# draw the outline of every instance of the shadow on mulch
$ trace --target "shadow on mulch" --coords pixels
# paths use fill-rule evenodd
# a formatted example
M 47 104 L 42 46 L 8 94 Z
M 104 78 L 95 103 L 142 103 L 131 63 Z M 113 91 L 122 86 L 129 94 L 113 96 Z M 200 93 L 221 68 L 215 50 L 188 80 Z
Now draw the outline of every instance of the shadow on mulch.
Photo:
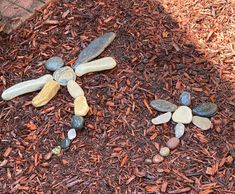
M 60 1 L 39 12 L 19 29 L 8 36 L 0 36 L 1 83 L 0 88 L 1 92 L 10 86 L 21 81 L 35 78 L 47 73 L 42 62 L 55 54 L 61 56 L 70 66 L 78 54 L 90 41 L 105 32 L 112 31 L 117 32 L 117 37 L 100 57 L 114 56 L 118 63 L 117 67 L 110 71 L 91 74 L 76 79 L 84 89 L 91 111 L 86 117 L 86 127 L 78 136 L 69 149 L 64 151 L 60 156 L 54 156 L 49 160 L 45 160 L 45 156 L 65 135 L 70 126 L 70 122 L 73 112 L 73 99 L 69 95 L 65 87 L 61 89 L 56 97 L 44 107 L 36 109 L 29 103 L 37 92 L 16 98 L 11 101 L 0 101 L 1 132 L 0 181 L 0 193 L 140 193 L 231 193 L 234 188 L 233 176 L 234 170 L 233 158 L 234 134 L 233 124 L 234 104 L 229 100 L 232 95 L 231 87 L 229 81 L 221 79 L 218 71 L 188 37 L 186 33 L 169 14 L 165 12 L 163 6 L 158 1 L 142 0 L 131 1 L 127 0 L 97 2 L 89 0 L 85 1 Z M 179 96 L 185 89 L 192 93 L 192 106 L 205 101 L 211 101 L 217 103 L 219 108 L 218 114 L 212 119 L 214 124 L 211 130 L 203 132 L 191 124 L 187 125 L 186 132 L 179 147 L 175 150 L 160 164 L 145 165 L 144 160 L 153 157 L 169 138 L 174 136 L 174 124 L 170 123 L 160 126 L 153 126 L 150 120 L 159 113 L 147 109 L 144 102 L 159 98 L 165 99 L 177 104 Z

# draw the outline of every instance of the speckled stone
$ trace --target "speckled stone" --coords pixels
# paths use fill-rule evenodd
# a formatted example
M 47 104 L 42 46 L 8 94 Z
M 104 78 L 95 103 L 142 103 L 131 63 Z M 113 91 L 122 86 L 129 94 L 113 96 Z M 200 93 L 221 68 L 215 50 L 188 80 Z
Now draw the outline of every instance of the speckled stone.
M 211 122 L 208 118 L 197 116 L 193 116 L 193 117 L 192 121 L 194 125 L 203 130 L 207 130 L 210 129 L 212 123 Z
M 200 104 L 194 108 L 193 108 L 192 112 L 193 110 L 193 114 L 204 117 L 211 117 L 215 115 L 217 111 L 217 105 L 213 103 L 209 102 L 204 103 Z
M 84 117 L 80 116 L 74 115 L 72 118 L 71 124 L 72 128 L 77 129 L 82 129 L 84 125 L 85 120 Z
M 175 129 L 175 137 L 180 138 L 184 135 L 185 129 L 185 128 L 184 124 L 180 123 L 177 123 L 177 124 L 174 129 Z
M 154 156 L 152 161 L 154 162 L 152 163 L 158 164 L 164 161 L 164 157 L 162 157 L 162 156 L 158 154 Z
M 184 91 L 180 96 L 179 100 L 181 105 L 189 106 L 191 103 L 191 96 L 190 92 L 188 92 Z
M 154 109 L 161 112 L 172 112 L 176 110 L 177 108 L 178 107 L 174 104 L 172 104 L 172 103 L 165 100 L 159 99 L 155 100 L 154 100 L 150 102 L 150 106 Z
M 67 134 L 68 139 L 72 140 L 76 138 L 76 130 L 73 128 L 69 130 Z
M 170 153 L 170 149 L 167 147 L 162 147 L 160 150 L 160 155 L 165 157 L 169 155 Z
M 162 114 L 152 119 L 152 123 L 155 125 L 163 124 L 164 123 L 168 123 L 166 122 L 170 121 L 172 114 L 171 112 L 167 112 L 167 113 Z
M 47 70 L 51 71 L 55 71 L 63 66 L 64 66 L 64 62 L 62 58 L 57 56 L 53 56 L 55 57 L 52 57 L 46 61 L 45 66 Z
M 185 106 L 180 106 L 180 108 L 179 106 L 175 112 L 174 112 L 172 116 L 172 120 L 177 123 L 189 124 L 192 120 L 192 111 L 189 107 Z
M 175 149 L 180 143 L 180 142 L 179 138 L 175 137 L 173 137 L 169 139 L 166 144 L 168 148 L 173 149 Z
M 52 149 L 52 153 L 56 155 L 59 155 L 61 152 L 61 147 L 60 146 L 56 146 L 56 147 Z
M 74 69 L 79 65 L 83 63 L 85 63 L 95 58 L 102 53 L 107 46 L 113 41 L 116 35 L 116 34 L 112 32 L 108 32 L 94 40 L 84 49 L 82 51 L 79 55 L 77 60 L 76 61 L 73 66 Z
M 60 143 L 60 147 L 63 149 L 65 149 L 69 147 L 71 143 L 71 140 L 67 138 L 63 139 Z
M 67 85 L 68 81 L 73 80 L 75 81 L 76 79 L 76 75 L 72 68 L 67 66 L 63 67 L 59 69 L 56 70 L 53 74 L 54 81 L 55 79 L 60 85 L 65 86 Z

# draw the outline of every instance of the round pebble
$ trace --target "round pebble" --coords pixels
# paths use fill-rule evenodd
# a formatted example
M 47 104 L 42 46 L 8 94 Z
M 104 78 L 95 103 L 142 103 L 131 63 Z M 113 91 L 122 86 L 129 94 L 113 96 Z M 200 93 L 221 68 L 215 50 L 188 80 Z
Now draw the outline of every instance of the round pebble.
M 52 149 L 52 153 L 56 155 L 59 155 L 61 152 L 61 147 L 60 146 L 56 146 L 56 147 Z
M 185 128 L 184 124 L 180 123 L 177 123 L 174 129 L 175 129 L 175 137 L 180 138 L 184 135 L 185 129 Z
M 180 108 L 179 106 L 175 112 L 174 112 L 172 116 L 172 120 L 177 123 L 189 124 L 192 120 L 192 111 L 189 107 L 185 106 L 180 106 Z
M 57 56 L 53 56 L 55 57 L 52 57 L 46 61 L 45 65 L 46 69 L 48 69 L 50 71 L 55 71 L 60 68 L 64 65 L 64 62 L 62 58 Z
M 171 138 L 167 141 L 167 143 L 166 144 L 168 148 L 173 149 L 175 149 L 180 143 L 180 142 L 179 138 L 175 137 Z
M 170 153 L 170 149 L 167 147 L 162 147 L 160 150 L 160 155 L 166 157 L 164 156 L 168 156 Z
M 74 115 L 72 118 L 71 124 L 72 128 L 77 129 L 82 129 L 84 125 L 85 120 L 84 117 L 80 116 Z
M 180 96 L 179 100 L 181 105 L 189 106 L 191 103 L 191 94 L 188 92 L 184 91 Z
M 59 69 L 56 70 L 53 74 L 54 81 L 55 79 L 60 85 L 65 86 L 67 85 L 68 81 L 73 80 L 75 81 L 76 79 L 76 75 L 72 68 L 67 66 L 63 67 Z
M 150 159 L 145 159 L 144 163 L 145 161 L 145 164 L 149 165 L 152 164 L 152 160 Z
M 68 132 L 67 137 L 68 135 L 68 139 L 72 140 L 76 138 L 76 130 L 74 129 L 70 129 Z
M 69 147 L 71 143 L 70 139 L 67 138 L 63 139 L 60 143 L 60 147 L 63 149 L 65 149 Z
M 164 159 L 161 155 L 158 154 L 154 156 L 153 159 L 153 163 L 157 164 L 162 162 Z

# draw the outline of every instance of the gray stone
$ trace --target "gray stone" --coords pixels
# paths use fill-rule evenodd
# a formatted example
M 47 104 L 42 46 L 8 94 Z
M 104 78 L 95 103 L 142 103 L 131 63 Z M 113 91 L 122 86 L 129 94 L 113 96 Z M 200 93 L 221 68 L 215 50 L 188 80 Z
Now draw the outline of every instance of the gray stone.
M 193 117 L 192 121 L 194 125 L 203 130 L 207 130 L 210 129 L 212 123 L 211 122 L 208 118 L 197 116 L 193 116 Z
M 64 66 L 64 62 L 62 58 L 57 56 L 53 56 L 55 57 L 52 57 L 46 61 L 45 65 L 46 69 L 48 69 L 50 71 L 55 71 L 63 66 Z
M 67 66 L 66 66 L 64 67 L 63 67 L 57 70 L 53 73 L 53 77 L 60 85 L 65 86 L 67 85 L 68 81 L 73 80 L 75 81 L 76 79 L 76 75 L 72 68 Z
M 79 64 L 85 63 L 95 58 L 100 55 L 109 44 L 113 41 L 116 36 L 116 34 L 112 32 L 108 32 L 94 40 L 84 49 L 83 49 L 79 55 L 77 60 L 75 62 L 73 66 L 74 70 Z
M 147 160 L 146 158 L 144 162 L 146 162 L 144 163 L 148 165 L 152 164 L 153 161 L 152 160 L 147 158 Z
M 166 157 L 164 156 L 168 156 L 170 153 L 170 149 L 167 147 L 162 147 L 160 150 L 160 155 Z
M 166 144 L 168 148 L 173 149 L 175 149 L 180 143 L 180 142 L 179 138 L 175 137 L 171 138 L 167 141 L 167 143 Z
M 180 138 L 184 135 L 185 129 L 185 128 L 184 124 L 180 123 L 177 123 L 177 124 L 174 129 L 175 129 L 175 137 Z
M 194 108 L 192 109 L 194 110 L 192 110 L 194 114 L 199 116 L 206 117 L 211 117 L 215 115 L 217 111 L 217 105 L 213 103 L 209 102 L 204 103 L 200 104 Z
M 155 125 L 163 124 L 164 123 L 168 123 L 166 122 L 170 121 L 172 114 L 171 112 L 167 112 L 167 113 L 162 114 L 152 119 L 152 123 Z
M 181 105 L 189 106 L 191 103 L 191 94 L 188 92 L 184 91 L 180 96 L 179 100 Z
M 71 143 L 71 140 L 67 138 L 63 139 L 60 143 L 60 147 L 63 149 L 65 149 L 69 147 Z
M 180 106 L 180 108 L 179 106 L 175 112 L 174 112 L 172 116 L 172 120 L 177 123 L 189 124 L 192 120 L 192 111 L 189 107 L 185 106 Z
M 76 138 L 76 130 L 73 128 L 69 130 L 67 134 L 68 138 L 68 139 L 72 140 Z
M 84 125 L 85 120 L 84 117 L 80 116 L 78 116 L 74 115 L 72 118 L 71 124 L 72 128 L 77 129 L 82 129 Z
M 172 112 L 176 110 L 177 108 L 178 107 L 174 104 L 172 104 L 172 103 L 165 100 L 157 99 L 158 100 L 154 100 L 150 102 L 150 106 L 154 109 L 161 112 Z

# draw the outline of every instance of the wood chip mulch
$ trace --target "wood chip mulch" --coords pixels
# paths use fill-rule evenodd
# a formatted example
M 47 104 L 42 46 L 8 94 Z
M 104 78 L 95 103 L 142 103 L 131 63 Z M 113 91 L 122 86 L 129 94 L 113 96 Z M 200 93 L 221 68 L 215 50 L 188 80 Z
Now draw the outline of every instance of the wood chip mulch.
M 226 194 L 235 193 L 235 161 L 235 120 L 234 115 L 235 109 L 234 96 L 235 86 L 234 66 L 235 48 L 235 13 L 233 0 L 203 0 L 199 1 L 187 0 L 164 0 L 160 1 L 150 0 L 105 0 L 99 1 L 85 0 L 61 0 L 50 4 L 42 10 L 38 12 L 18 29 L 9 35 L 0 34 L 0 92 L 18 82 L 39 77 L 47 72 L 42 62 L 55 55 L 60 55 L 68 65 L 72 65 L 81 50 L 92 40 L 105 32 L 112 31 L 117 32 L 117 37 L 100 57 L 113 56 L 118 62 L 117 67 L 111 71 L 89 74 L 76 80 L 84 88 L 91 110 L 86 119 L 86 126 L 69 148 L 59 156 L 54 156 L 48 160 L 48 154 L 65 135 L 70 126 L 70 122 L 73 112 L 73 100 L 64 87 L 51 102 L 44 107 L 38 109 L 31 106 L 31 100 L 37 92 L 15 98 L 11 101 L 0 101 L 0 152 L 0 193 L 87 193 L 114 193 L 118 194 L 165 193 L 173 194 L 180 193 L 198 193 L 202 194 L 217 193 Z M 193 105 L 206 101 L 215 102 L 219 108 L 218 114 L 213 118 L 213 128 L 204 132 L 191 124 L 187 125 L 186 132 L 179 147 L 160 164 L 145 165 L 144 160 L 154 156 L 170 137 L 174 137 L 173 124 L 169 123 L 161 126 L 153 126 L 150 120 L 159 113 L 148 107 L 150 101 L 156 98 L 162 98 L 177 104 L 179 95 L 184 90 L 191 91 Z

